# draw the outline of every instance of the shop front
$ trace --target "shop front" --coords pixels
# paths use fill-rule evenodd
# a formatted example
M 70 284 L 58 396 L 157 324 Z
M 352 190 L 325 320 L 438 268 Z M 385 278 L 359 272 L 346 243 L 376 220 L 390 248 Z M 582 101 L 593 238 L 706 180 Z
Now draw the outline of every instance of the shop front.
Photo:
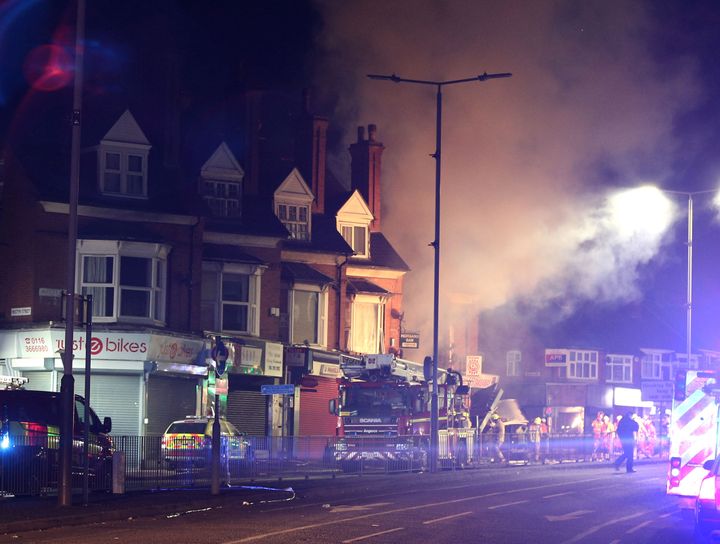
M 338 418 L 329 412 L 329 401 L 338 397 L 338 385 L 337 380 L 341 375 L 339 363 L 341 354 L 307 347 L 286 347 L 285 358 L 289 382 L 297 385 L 293 403 L 292 419 L 292 429 L 289 429 L 289 435 L 301 438 L 298 444 L 305 449 L 310 457 L 319 458 L 324 454 L 328 439 L 335 436 Z
M 227 393 L 224 399 L 221 392 L 220 412 L 242 432 L 255 436 L 278 436 L 282 435 L 283 413 L 283 404 L 281 395 L 263 395 L 261 389 L 263 385 L 275 385 L 283 376 L 283 344 L 256 338 L 242 338 L 222 339 L 228 350 L 228 357 L 225 389 Z M 205 403 L 207 415 L 212 415 L 213 396 L 214 388 L 212 383 Z
M 131 436 L 161 434 L 171 421 L 199 412 L 203 381 L 208 372 L 203 356 L 204 342 L 196 337 L 186 337 L 144 332 L 95 331 L 89 343 L 90 363 L 90 404 L 101 417 L 110 416 L 113 421 L 113 436 Z M 29 330 L 3 331 L 0 335 L 0 358 L 5 360 L 5 372 L 29 378 L 27 389 L 59 391 L 64 370 L 60 354 L 64 349 L 64 328 L 43 328 Z M 77 331 L 73 338 L 73 372 L 75 393 L 85 395 L 85 374 L 88 345 L 84 331 Z

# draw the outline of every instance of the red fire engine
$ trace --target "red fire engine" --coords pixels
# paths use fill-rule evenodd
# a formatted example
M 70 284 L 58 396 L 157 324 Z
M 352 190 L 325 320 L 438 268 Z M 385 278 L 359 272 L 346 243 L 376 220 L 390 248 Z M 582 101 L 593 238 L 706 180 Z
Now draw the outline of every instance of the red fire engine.
M 344 357 L 340 365 L 343 377 L 339 379 L 339 398 L 330 401 L 330 412 L 338 416 L 337 438 L 332 446 L 332 454 L 343 470 L 356 471 L 364 461 L 399 462 L 406 466 L 423 468 L 427 466 L 430 447 L 430 426 L 432 382 L 426 378 L 423 365 L 398 358 L 391 354 L 377 354 L 358 357 Z M 463 385 L 460 373 L 450 370 L 439 370 L 438 382 L 439 430 L 439 444 L 438 459 L 442 466 L 464 466 L 473 460 L 474 433 L 469 416 L 469 386 Z
M 707 472 L 702 466 L 704 462 L 715 458 L 718 450 L 718 398 L 720 394 L 720 384 L 715 373 L 699 371 L 680 371 L 676 378 L 670 430 L 669 466 L 666 493 L 686 497 L 696 497 L 699 491 L 700 483 Z

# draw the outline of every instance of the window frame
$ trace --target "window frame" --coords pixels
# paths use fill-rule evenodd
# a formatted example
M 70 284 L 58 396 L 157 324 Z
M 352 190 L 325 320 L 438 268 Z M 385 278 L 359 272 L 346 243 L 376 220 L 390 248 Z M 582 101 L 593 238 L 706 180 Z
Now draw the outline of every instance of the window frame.
M 316 293 L 318 297 L 317 312 L 315 328 L 316 330 L 316 338 L 314 343 L 309 341 L 309 345 L 323 347 L 327 347 L 328 327 L 328 309 L 329 299 L 327 286 L 298 282 L 288 287 L 288 313 L 289 317 L 288 322 L 288 341 L 292 344 L 301 344 L 305 339 L 299 340 L 295 338 L 295 297 L 297 292 L 312 293 Z
M 521 376 L 522 374 L 521 368 L 522 352 L 519 350 L 508 350 L 506 353 L 506 375 L 509 377 L 513 376 L 514 377 Z
M 569 350 L 569 356 L 567 364 L 567 378 L 570 379 L 588 381 L 598 381 L 598 351 L 594 350 L 579 350 Z
M 275 205 L 275 215 L 287 229 L 292 239 L 302 241 L 311 241 L 311 225 L 312 213 L 310 203 L 304 201 L 300 202 L 287 200 L 276 200 Z M 295 209 L 294 219 L 290 219 L 291 214 L 290 209 Z M 304 221 L 300 219 L 302 209 L 306 217 Z
M 623 384 L 633 383 L 633 367 L 634 357 L 630 355 L 616 354 L 608 354 L 606 357 L 605 367 L 606 381 L 609 383 L 625 383 Z M 616 378 L 614 372 L 619 370 L 622 378 Z
M 357 294 L 352 299 L 350 311 L 350 331 L 348 337 L 348 348 L 351 352 L 360 353 L 367 353 L 356 348 L 361 347 L 361 343 L 356 340 L 356 335 L 360 333 L 355 325 L 357 317 L 356 308 L 356 304 L 373 304 L 377 306 L 376 330 L 377 336 L 377 350 L 369 353 L 383 353 L 385 341 L 385 306 L 386 302 L 385 298 L 374 295 Z
M 215 283 L 214 292 L 214 297 L 209 297 L 205 290 L 201 287 L 201 318 L 203 328 L 211 330 L 256 336 L 260 335 L 261 278 L 264 268 L 258 265 L 253 265 L 238 263 L 220 263 L 205 261 L 202 266 L 203 281 L 200 285 L 205 286 L 205 274 L 213 274 Z M 223 297 L 223 275 L 243 275 L 248 277 L 248 301 L 225 301 Z M 225 305 L 247 307 L 247 330 L 225 328 L 225 318 L 224 309 Z M 210 309 L 212 324 L 207 322 L 206 312 Z
M 237 217 L 241 216 L 242 204 L 242 184 L 240 180 L 234 180 L 214 178 L 203 178 L 203 198 L 208 204 L 214 216 L 225 217 Z M 233 187 L 237 191 L 231 195 Z
M 101 194 L 108 196 L 141 199 L 148 199 L 148 166 L 149 146 L 142 146 L 113 142 L 112 144 L 101 143 L 98 148 L 98 184 Z M 118 191 L 109 191 L 106 186 L 106 176 L 109 172 L 120 176 L 120 187 Z M 128 188 L 129 184 L 129 176 L 137 175 L 141 176 L 142 189 L 140 193 L 130 193 Z M 119 154 L 119 169 L 108 169 L 108 154 Z M 139 157 L 142 162 L 140 172 L 130 170 L 130 157 Z
M 664 352 L 643 352 L 641 359 L 641 379 L 646 380 L 669 380 L 673 375 L 673 367 L 672 354 Z M 666 358 L 669 360 L 664 360 Z
M 112 310 L 110 314 L 101 315 L 97 313 L 102 307 L 94 296 L 93 313 L 93 321 L 97 323 L 138 323 L 158 325 L 162 326 L 166 324 L 167 299 L 168 257 L 170 246 L 162 244 L 118 241 L 78 240 L 76 254 L 77 263 L 76 288 L 78 292 L 84 294 L 91 289 L 112 289 Z M 149 285 L 141 286 L 123 284 L 121 274 L 121 258 L 136 258 L 150 261 Z M 112 280 L 108 282 L 85 281 L 86 259 L 92 257 L 111 259 Z M 123 293 L 140 291 L 148 293 L 147 300 L 148 316 L 123 315 Z
M 370 239 L 369 224 L 350 222 L 344 221 L 340 221 L 339 226 L 339 232 L 343 238 L 353 250 L 355 253 L 352 257 L 369 259 L 369 243 Z M 361 253 L 356 246 L 356 229 L 363 230 L 364 241 Z M 349 241 L 345 234 L 345 229 L 349 229 L 350 237 Z

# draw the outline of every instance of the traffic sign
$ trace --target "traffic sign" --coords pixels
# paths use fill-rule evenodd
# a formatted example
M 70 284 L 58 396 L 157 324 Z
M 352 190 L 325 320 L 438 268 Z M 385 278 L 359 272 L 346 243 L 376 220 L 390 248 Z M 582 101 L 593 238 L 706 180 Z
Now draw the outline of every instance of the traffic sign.
M 295 386 L 292 384 L 282 384 L 278 385 L 261 385 L 261 394 L 266 395 L 294 395 L 295 390 Z

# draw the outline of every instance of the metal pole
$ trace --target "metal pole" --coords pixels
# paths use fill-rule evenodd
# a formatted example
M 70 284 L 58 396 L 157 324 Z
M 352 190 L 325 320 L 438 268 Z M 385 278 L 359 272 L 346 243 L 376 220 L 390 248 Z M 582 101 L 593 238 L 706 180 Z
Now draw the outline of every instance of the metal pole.
M 87 295 L 84 297 L 85 307 L 86 343 L 84 392 L 86 411 L 84 417 L 84 440 L 83 449 L 84 469 L 83 492 L 83 504 L 87 507 L 89 500 L 89 451 L 90 429 L 90 420 L 89 413 L 90 405 L 91 357 L 92 323 L 92 295 Z
M 218 370 L 218 362 L 220 355 L 216 356 L 215 379 L 214 418 L 212 428 L 211 451 L 211 495 L 218 495 L 220 491 L 220 459 L 221 433 L 219 417 L 219 411 L 220 407 L 219 400 L 218 384 L 220 377 Z M 222 341 L 218 335 L 215 345 L 218 351 Z
M 439 414 L 438 391 L 438 357 L 439 319 L 439 285 L 440 263 L 440 218 L 441 174 L 441 148 L 442 126 L 442 86 L 437 84 L 436 103 L 436 151 L 433 156 L 436 162 L 435 183 L 435 236 L 433 244 L 434 250 L 434 287 L 433 310 L 433 356 L 431 410 L 431 436 L 430 473 L 437 472 L 437 463 L 439 444 Z
M 687 288 L 686 343 L 687 364 L 689 369 L 691 366 L 692 340 L 692 271 L 693 249 L 693 201 L 692 194 L 688 194 L 688 215 L 687 238 Z
M 441 171 L 441 132 L 442 110 L 442 86 L 472 82 L 482 82 L 492 79 L 512 77 L 512 73 L 498 73 L 490 74 L 484 73 L 477 76 L 462 79 L 438 81 L 411 79 L 403 78 L 394 74 L 390 75 L 368 74 L 367 77 L 374 80 L 384 80 L 396 83 L 409 83 L 435 86 L 437 91 L 436 98 L 436 151 L 433 156 L 436 161 L 435 203 L 435 239 L 431 244 L 435 251 L 434 268 L 433 331 L 432 380 L 433 381 L 431 397 L 431 448 L 429 464 L 431 472 L 437 472 L 437 460 L 439 445 L 439 435 L 438 374 L 439 289 L 440 247 L 440 193 Z
M 73 95 L 72 127 L 68 230 L 66 308 L 66 324 L 64 348 L 62 357 L 64 372 L 61 382 L 61 401 L 63 407 L 60 432 L 60 455 L 58 489 L 58 506 L 72 506 L 72 446 L 74 430 L 74 379 L 72 374 L 75 296 L 76 247 L 77 239 L 80 145 L 80 133 L 84 45 L 85 0 L 77 0 L 75 58 L 75 71 Z

